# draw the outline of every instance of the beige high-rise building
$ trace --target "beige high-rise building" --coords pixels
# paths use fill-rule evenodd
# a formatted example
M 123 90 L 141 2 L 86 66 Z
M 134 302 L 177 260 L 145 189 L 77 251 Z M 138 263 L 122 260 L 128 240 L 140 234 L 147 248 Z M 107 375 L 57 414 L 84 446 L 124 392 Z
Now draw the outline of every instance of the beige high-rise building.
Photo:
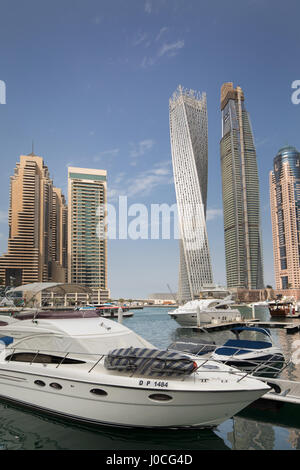
M 270 188 L 270 200 L 272 225 L 275 280 L 277 290 L 300 289 L 300 153 L 293 147 L 288 146 L 279 150 L 274 160 L 274 167 L 269 176 Z
M 7 253 L 0 257 L 0 276 L 6 285 L 18 285 L 36 282 L 45 282 L 49 281 L 60 282 L 65 282 L 66 278 L 66 234 L 66 203 L 60 189 L 54 187 L 47 168 L 42 157 L 32 154 L 26 155 L 21 155 L 10 182 L 9 228 L 8 248 Z
M 107 241 L 104 235 L 105 229 L 104 222 L 107 200 L 107 185 L 106 180 L 107 174 L 105 170 L 91 169 L 72 167 L 68 167 L 68 269 L 68 282 L 83 285 L 98 291 L 105 291 L 103 298 L 108 296 L 107 285 Z

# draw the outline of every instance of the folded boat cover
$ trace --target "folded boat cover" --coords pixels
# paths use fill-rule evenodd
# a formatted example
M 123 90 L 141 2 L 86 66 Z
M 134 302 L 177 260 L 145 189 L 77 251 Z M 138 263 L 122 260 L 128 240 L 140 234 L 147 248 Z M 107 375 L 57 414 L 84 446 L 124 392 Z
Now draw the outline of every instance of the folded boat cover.
M 175 376 L 180 376 L 192 373 L 197 368 L 197 364 L 192 359 L 188 357 L 174 352 L 163 350 L 139 348 L 120 348 L 109 352 L 109 353 L 105 358 L 104 366 L 110 370 L 125 371 L 137 372 L 141 375 L 166 377 Z

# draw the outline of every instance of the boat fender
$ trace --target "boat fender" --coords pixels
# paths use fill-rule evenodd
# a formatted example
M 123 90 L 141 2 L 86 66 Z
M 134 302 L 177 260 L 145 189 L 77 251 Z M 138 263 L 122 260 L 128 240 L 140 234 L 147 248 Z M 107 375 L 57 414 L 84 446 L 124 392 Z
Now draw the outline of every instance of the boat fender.
M 268 385 L 274 390 L 276 394 L 280 394 L 281 393 L 281 389 L 279 385 L 274 383 L 267 382 L 267 386 Z

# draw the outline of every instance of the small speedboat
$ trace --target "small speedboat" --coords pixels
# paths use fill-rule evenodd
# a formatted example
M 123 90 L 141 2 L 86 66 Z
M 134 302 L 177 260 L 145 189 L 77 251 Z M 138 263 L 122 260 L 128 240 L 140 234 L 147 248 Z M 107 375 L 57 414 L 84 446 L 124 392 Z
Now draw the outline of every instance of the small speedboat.
M 122 316 L 125 317 L 132 317 L 135 313 L 127 310 L 129 309 L 122 306 L 122 307 L 112 304 L 108 303 L 108 304 L 87 305 L 79 308 L 79 311 L 88 311 L 92 310 L 96 312 L 99 316 L 107 318 L 118 318 L 120 308 L 122 309 Z
M 246 327 L 232 327 L 231 332 L 235 334 L 236 339 L 230 339 L 222 346 L 216 349 L 211 358 L 251 373 L 256 376 L 260 375 L 275 377 L 280 372 L 284 365 L 285 359 L 280 349 L 274 345 L 270 332 L 267 328 L 255 327 Z M 255 333 L 259 333 L 264 335 L 264 340 L 242 339 L 239 337 L 248 332 Z

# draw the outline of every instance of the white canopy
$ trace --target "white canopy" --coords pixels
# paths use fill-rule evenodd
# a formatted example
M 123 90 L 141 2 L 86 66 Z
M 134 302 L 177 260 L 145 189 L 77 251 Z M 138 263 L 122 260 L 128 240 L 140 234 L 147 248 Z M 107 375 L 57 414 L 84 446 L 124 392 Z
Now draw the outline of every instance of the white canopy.
M 36 282 L 37 283 L 33 283 L 19 286 L 9 290 L 9 292 L 22 292 L 26 291 L 31 292 L 33 296 L 42 291 L 47 291 L 64 294 L 69 293 L 92 293 L 92 290 L 88 287 L 76 284 L 70 283 L 66 283 L 44 282 L 40 283 Z
M 8 297 L 13 293 L 20 292 L 24 293 L 27 301 L 34 298 L 39 294 L 43 292 L 52 292 L 55 294 L 59 294 L 64 295 L 70 293 L 79 293 L 92 294 L 92 289 L 88 287 L 72 283 L 41 282 L 41 283 L 36 282 L 36 283 L 27 284 L 23 285 L 10 289 L 7 293 Z

